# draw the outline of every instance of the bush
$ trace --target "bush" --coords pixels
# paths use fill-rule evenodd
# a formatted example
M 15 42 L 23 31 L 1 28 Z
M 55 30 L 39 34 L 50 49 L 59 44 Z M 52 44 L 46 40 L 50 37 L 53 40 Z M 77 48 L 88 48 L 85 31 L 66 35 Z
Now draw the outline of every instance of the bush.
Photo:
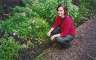
M 80 17 L 78 17 L 80 13 L 79 12 L 79 7 L 73 4 L 72 5 L 72 0 L 67 0 L 66 2 L 67 8 L 68 6 L 68 11 L 69 15 L 71 15 L 75 21 L 76 20 L 78 20 L 76 19 Z
M 42 39 L 46 40 L 47 36 L 48 35 L 46 35 L 49 29 L 49 25 L 48 24 L 44 19 L 40 18 L 33 18 L 31 27 L 34 28 L 32 30 L 32 34 L 33 38 L 39 38 L 39 42 L 41 38 Z
M 81 1 L 80 7 L 82 10 L 82 12 L 85 12 L 87 17 L 92 16 L 96 16 L 96 6 L 95 8 L 96 4 L 95 5 L 96 1 L 96 0 L 81 0 L 80 3 Z M 85 9 L 84 10 L 84 8 L 85 8 Z M 86 9 L 87 9 L 87 10 L 86 11 Z
M 45 19 L 47 19 L 50 24 L 53 22 L 54 18 L 56 15 L 56 9 L 58 5 L 58 4 L 63 3 L 64 3 L 64 6 L 65 4 L 68 8 L 69 14 L 70 15 L 75 19 L 73 20 L 77 20 L 79 17 L 79 7 L 73 4 L 72 5 L 72 0 L 34 0 L 36 1 L 30 0 L 27 1 L 25 0 L 22 1 L 26 4 L 26 6 L 31 8 L 32 9 L 32 13 L 35 13 L 35 17 L 36 15 Z
M 1 38 L 0 41 L 0 60 L 14 60 L 15 57 L 18 53 L 19 48 L 20 50 L 20 45 L 17 43 L 15 41 L 12 37 L 8 37 L 6 38 Z
M 14 14 L 18 13 L 22 13 L 20 14 L 29 18 L 31 18 L 33 16 L 39 16 L 37 15 L 33 12 L 31 8 L 27 7 L 23 7 L 17 6 L 14 8 L 13 7 L 12 14 L 14 17 Z
M 43 39 L 46 36 L 46 34 L 49 27 L 48 23 L 46 22 L 46 20 L 43 19 L 43 18 L 39 18 L 39 17 L 31 17 L 31 18 L 29 18 L 26 16 L 26 13 L 16 13 L 14 16 L 9 17 L 9 19 L 6 20 L 6 21 L 2 21 L 0 27 L 6 31 L 8 32 L 14 32 L 17 33 L 19 36 L 23 37 L 23 38 L 32 37 L 33 36 L 35 38 L 36 37 L 37 38 Z M 23 15 L 22 15 L 23 14 Z M 25 15 L 24 14 L 25 14 Z M 24 15 L 24 16 L 23 16 Z
M 23 0 L 23 3 L 27 4 L 26 5 L 26 7 L 28 7 L 32 9 L 32 13 L 33 15 L 31 16 L 36 16 L 34 17 L 38 16 L 48 20 L 48 22 L 51 22 L 52 24 L 53 20 L 53 19 L 55 15 L 55 9 L 58 3 L 58 0 L 53 1 L 55 0 L 47 0 L 49 1 L 45 0 L 34 0 L 36 1 L 32 0 Z

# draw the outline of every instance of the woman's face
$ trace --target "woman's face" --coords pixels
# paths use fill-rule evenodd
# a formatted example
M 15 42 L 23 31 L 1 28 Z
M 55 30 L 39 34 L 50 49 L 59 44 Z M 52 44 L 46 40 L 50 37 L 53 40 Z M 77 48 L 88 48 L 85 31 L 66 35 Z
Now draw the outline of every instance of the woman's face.
M 58 11 L 58 15 L 62 17 L 64 17 L 64 11 L 63 7 L 59 7 L 57 13 Z

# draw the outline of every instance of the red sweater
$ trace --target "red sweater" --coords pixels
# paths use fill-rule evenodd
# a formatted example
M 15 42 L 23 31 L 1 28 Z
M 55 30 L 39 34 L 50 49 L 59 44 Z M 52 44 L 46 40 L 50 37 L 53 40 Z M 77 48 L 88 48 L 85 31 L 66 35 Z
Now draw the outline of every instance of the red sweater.
M 75 36 L 76 30 L 75 26 L 74 26 L 74 22 L 70 16 L 66 16 L 66 18 L 64 19 L 63 23 L 61 24 L 62 20 L 60 16 L 57 16 L 55 20 L 55 23 L 52 25 L 52 28 L 55 28 L 56 26 L 60 25 L 61 31 L 60 34 L 63 37 L 67 35 L 69 35 L 69 34 Z M 61 25 L 60 25 L 61 24 Z

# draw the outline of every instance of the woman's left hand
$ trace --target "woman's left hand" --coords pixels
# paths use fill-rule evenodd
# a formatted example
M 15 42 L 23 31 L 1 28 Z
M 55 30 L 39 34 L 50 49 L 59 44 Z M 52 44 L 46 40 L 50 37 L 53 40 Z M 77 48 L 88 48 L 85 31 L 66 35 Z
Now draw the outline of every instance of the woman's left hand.
M 51 40 L 54 40 L 55 39 L 55 35 L 54 34 L 51 38 Z
M 56 39 L 55 38 L 60 36 L 60 34 L 56 34 L 52 36 L 51 39 L 52 40 Z

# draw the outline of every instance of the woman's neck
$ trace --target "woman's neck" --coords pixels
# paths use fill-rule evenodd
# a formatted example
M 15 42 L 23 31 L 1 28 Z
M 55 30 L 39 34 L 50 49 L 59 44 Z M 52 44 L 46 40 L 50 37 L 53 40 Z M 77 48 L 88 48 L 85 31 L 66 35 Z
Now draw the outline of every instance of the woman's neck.
M 62 16 L 60 17 L 62 18 L 66 17 L 64 16 L 66 15 Z

